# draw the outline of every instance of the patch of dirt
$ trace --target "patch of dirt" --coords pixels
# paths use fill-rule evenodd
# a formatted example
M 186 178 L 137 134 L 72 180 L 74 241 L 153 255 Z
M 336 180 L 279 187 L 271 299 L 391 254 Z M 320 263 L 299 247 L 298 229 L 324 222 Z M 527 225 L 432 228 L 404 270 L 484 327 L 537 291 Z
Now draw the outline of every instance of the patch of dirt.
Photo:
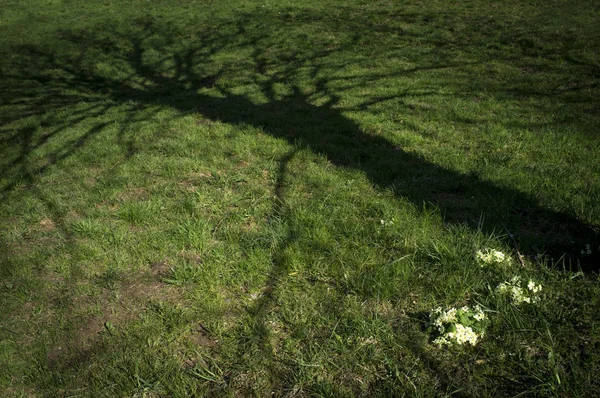
M 179 183 L 183 186 L 185 190 L 189 192 L 193 192 L 197 191 L 198 187 L 197 186 L 192 184 L 188 182 L 181 182 L 183 183 Z
M 365 314 L 369 316 L 373 314 L 377 314 L 379 316 L 384 319 L 390 320 L 397 316 L 397 309 L 392 302 L 387 300 L 373 299 L 368 299 L 362 304 L 365 310 Z
M 95 176 L 99 176 L 103 171 L 104 169 L 100 167 L 94 166 L 92 166 L 87 169 L 89 173 Z
M 158 279 L 165 277 L 171 270 L 171 266 L 165 261 L 158 261 L 160 262 L 155 262 L 150 265 L 150 270 L 152 274 L 155 278 L 160 278 Z
M 219 341 L 211 337 L 209 331 L 203 325 L 199 323 L 196 328 L 193 329 L 188 337 L 189 342 L 196 346 L 210 347 L 216 345 Z
M 81 219 L 82 217 L 78 212 L 71 210 L 65 215 L 63 221 L 66 222 L 73 222 L 73 221 Z
M 84 184 L 87 188 L 91 188 L 92 187 L 97 183 L 97 179 L 95 178 L 86 178 L 84 182 Z
M 209 172 L 199 171 L 195 171 L 189 174 L 189 176 L 193 178 L 212 178 L 212 174 Z
M 257 222 L 256 223 L 252 217 L 249 217 L 243 225 L 242 223 L 242 230 L 246 232 L 254 232 L 258 230 L 259 228 L 259 226 Z
M 99 334 L 105 330 L 104 323 L 102 319 L 99 315 L 93 315 L 80 325 L 79 329 L 76 330 L 74 337 L 69 343 L 74 347 L 76 347 L 81 350 L 89 350 L 97 339 Z M 49 357 L 51 356 L 49 353 Z
M 199 251 L 191 250 L 182 250 L 180 253 L 181 257 L 190 262 L 198 264 L 202 263 L 202 256 Z
M 133 188 L 119 193 L 116 197 L 118 201 L 124 202 L 129 201 L 135 199 L 146 199 L 148 196 L 148 190 L 145 188 Z
M 59 244 L 59 239 L 55 236 L 37 236 L 31 233 L 33 231 L 29 231 L 23 235 L 23 238 L 17 243 L 4 243 L 4 247 L 2 248 L 2 252 L 8 254 L 8 257 L 14 256 L 16 257 L 26 255 L 32 251 L 40 247 L 54 247 Z
M 181 368 L 185 370 L 189 370 L 198 366 L 198 364 L 202 364 L 206 367 L 208 365 L 213 364 L 220 359 L 215 349 L 219 345 L 219 340 L 213 338 L 205 326 L 199 323 L 183 338 L 181 347 L 177 353 L 181 364 Z
M 56 225 L 53 220 L 52 220 L 49 218 L 43 218 L 39 223 L 40 227 L 44 230 L 49 231 L 56 229 Z
M 94 206 L 99 210 L 105 210 L 111 212 L 117 211 L 118 207 L 117 205 L 110 205 L 103 201 L 103 202 L 98 203 Z
M 137 318 L 144 312 L 149 302 L 156 301 L 161 302 L 180 303 L 185 301 L 179 288 L 158 281 L 170 268 L 166 262 L 157 262 L 150 265 L 148 270 L 119 283 L 115 289 L 103 289 L 99 295 L 93 298 L 87 296 L 71 297 L 71 303 L 74 320 L 78 325 L 66 339 L 49 352 L 47 358 L 49 367 L 57 369 L 63 369 L 85 361 L 97 348 L 101 333 L 108 333 L 113 329 L 118 329 Z M 94 306 L 98 310 L 93 310 Z
M 30 387 L 22 385 L 21 376 L 12 375 L 11 377 L 10 386 L 4 387 L 0 387 L 0 396 L 7 397 L 29 397 L 33 398 L 41 396 L 36 390 Z
M 182 179 L 179 183 L 179 185 L 189 192 L 193 192 L 197 190 L 198 186 L 203 183 L 198 180 L 204 180 L 214 178 L 210 172 L 202 171 L 193 171 L 186 177 Z

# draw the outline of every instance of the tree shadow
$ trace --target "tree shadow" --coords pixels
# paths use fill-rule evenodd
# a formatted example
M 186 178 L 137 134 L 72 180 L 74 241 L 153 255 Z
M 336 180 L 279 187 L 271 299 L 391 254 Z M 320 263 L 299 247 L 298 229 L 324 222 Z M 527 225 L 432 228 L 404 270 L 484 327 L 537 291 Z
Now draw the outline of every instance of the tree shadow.
M 51 79 L 41 74 L 24 74 L 16 78 L 53 87 L 48 96 L 52 101 L 39 101 L 53 104 L 57 109 L 86 95 L 100 95 L 112 102 L 104 105 L 96 104 L 70 116 L 61 126 L 73 125 L 104 113 L 115 103 L 171 106 L 184 113 L 197 112 L 210 119 L 235 124 L 242 123 L 261 127 L 266 133 L 323 154 L 335 165 L 363 171 L 374 184 L 382 188 L 391 188 L 400 196 L 408 198 L 418 206 L 430 202 L 439 207 L 445 219 L 452 223 L 466 223 L 474 227 L 482 226 L 484 231 L 507 232 L 517 239 L 524 254 L 534 256 L 544 252 L 557 259 L 565 254 L 588 270 L 593 270 L 597 258 L 580 259 L 577 252 L 586 244 L 598 242 L 597 230 L 568 214 L 546 209 L 534 199 L 516 190 L 499 187 L 472 174 L 462 174 L 439 166 L 406 151 L 381 136 L 364 131 L 355 122 L 344 115 L 348 109 L 340 106 L 340 93 L 329 90 L 330 81 L 319 76 L 319 61 L 336 52 L 345 51 L 343 47 L 288 52 L 276 59 L 280 70 L 270 74 L 264 39 L 261 35 L 246 35 L 250 19 L 245 17 L 223 28 L 230 34 L 210 34 L 197 46 L 173 51 L 168 36 L 172 31 L 151 21 L 144 21 L 142 31 L 128 37 L 116 31 L 110 40 L 96 37 L 86 32 L 63 32 L 63 39 L 78 50 L 78 57 L 62 59 L 55 54 L 36 48 L 20 48 L 24 60 L 29 59 L 61 73 Z M 211 56 L 232 46 L 252 52 L 251 83 L 259 86 L 267 101 L 259 103 L 229 87 L 217 84 L 221 75 L 237 73 L 236 65 L 215 69 Z M 20 140 L 22 154 L 6 167 L 25 167 L 27 154 L 65 127 L 57 127 L 33 145 L 31 135 L 18 133 L 12 139 Z M 106 126 L 99 124 L 80 137 L 49 156 L 52 164 L 64 160 Z M 128 70 L 124 77 L 107 76 L 93 71 L 85 61 L 89 54 L 111 60 L 117 69 Z M 310 64 L 310 73 L 314 78 L 314 89 L 308 92 L 294 83 L 298 70 Z M 74 98 L 64 98 L 53 93 L 65 88 L 75 90 Z M 153 117 L 131 108 L 132 121 Z M 120 134 L 129 156 L 135 152 L 130 141 L 125 143 L 126 127 Z M 354 79 L 361 82 L 383 78 L 375 74 Z M 281 84 L 287 85 L 288 93 L 282 96 L 275 87 Z M 365 109 L 374 102 L 390 100 L 394 96 L 361 104 L 360 108 Z M 47 165 L 26 173 L 33 175 L 43 174 Z M 423 69 L 447 68 L 453 65 L 423 66 Z M 163 39 L 158 44 L 148 43 L 147 37 Z M 158 59 L 148 60 L 147 53 L 160 53 Z M 2 188 L 5 193 L 15 184 L 9 184 Z M 397 72 L 398 75 L 416 72 L 413 70 Z M 56 110 L 48 107 L 43 111 L 47 114 Z M 320 105 L 315 104 L 316 98 L 322 100 Z
M 243 15 L 238 19 L 201 32 L 202 36 L 194 46 L 175 44 L 172 37 L 177 33 L 172 26 L 159 24 L 151 20 L 139 21 L 138 31 L 124 33 L 118 30 L 106 35 L 68 31 L 62 32 L 62 38 L 72 50 L 66 57 L 37 48 L 20 47 L 23 61 L 31 61 L 36 67 L 23 66 L 23 73 L 15 79 L 42 82 L 45 88 L 50 86 L 48 103 L 60 108 L 78 98 L 102 98 L 105 103 L 92 105 L 69 117 L 61 126 L 71 126 L 104 113 L 115 104 L 130 104 L 131 123 L 150 118 L 156 106 L 170 106 L 183 114 L 198 113 L 214 121 L 260 127 L 265 133 L 321 154 L 336 166 L 363 171 L 375 186 L 392 190 L 399 196 L 409 199 L 419 207 L 428 202 L 436 205 L 448 223 L 465 223 L 484 232 L 507 233 L 516 240 L 522 254 L 532 256 L 545 253 L 556 259 L 564 257 L 588 271 L 598 270 L 598 257 L 580 258 L 579 251 L 587 244 L 598 246 L 598 231 L 570 214 L 545 208 L 535 199 L 517 190 L 498 186 L 473 174 L 464 174 L 437 165 L 396 145 L 380 135 L 366 131 L 343 113 L 351 110 L 366 109 L 374 103 L 387 101 L 402 95 L 371 99 L 353 107 L 343 107 L 341 100 L 344 90 L 383 78 L 382 74 L 356 76 L 341 89 L 331 89 L 332 80 L 321 76 L 321 70 L 343 68 L 345 64 L 333 65 L 330 56 L 353 48 L 356 36 L 337 46 L 316 46 L 310 49 L 278 48 L 268 33 L 248 30 L 257 20 L 251 15 Z M 98 124 L 76 139 L 50 154 L 51 163 L 59 162 L 69 156 L 106 126 Z M 36 143 L 31 143 L 32 135 L 19 133 L 13 138 L 21 142 L 21 155 L 6 167 L 25 167 L 28 153 L 65 127 L 57 127 Z M 240 76 L 244 84 L 258 86 L 263 98 L 258 101 L 219 80 L 224 77 Z M 248 54 L 247 65 L 221 64 L 212 60 L 213 55 L 245 50 Z M 423 70 L 459 66 L 451 63 L 437 63 L 394 73 L 397 77 Z M 119 136 L 129 157 L 135 152 L 125 124 Z M 96 58 L 111 65 L 109 72 L 96 71 L 89 58 Z M 312 87 L 306 88 L 297 83 L 300 73 L 311 76 Z M 26 172 L 27 175 L 41 175 L 48 165 Z M 56 92 L 70 90 L 72 98 L 54 97 Z M 39 72 L 42 67 L 56 72 L 51 77 Z M 10 190 L 14 184 L 7 184 L 2 192 Z M 57 110 L 51 107 L 44 112 L 51 114 Z M 280 53 L 270 57 L 271 51 Z
M 521 253 L 532 257 L 544 252 L 555 259 L 564 258 L 587 271 L 599 271 L 600 260 L 597 255 L 580 259 L 579 250 L 587 244 L 599 245 L 598 229 L 579 220 L 571 214 L 547 209 L 535 199 L 517 190 L 498 186 L 473 174 L 463 174 L 440 166 L 409 152 L 379 135 L 366 131 L 346 115 L 348 111 L 367 112 L 371 105 L 403 97 L 398 95 L 369 99 L 356 106 L 345 106 L 342 99 L 345 91 L 381 80 L 424 71 L 465 66 L 445 56 L 431 56 L 436 60 L 416 68 L 389 73 L 375 72 L 350 78 L 324 77 L 322 71 L 342 70 L 351 61 L 336 61 L 332 55 L 353 51 L 360 39 L 358 32 L 366 27 L 354 21 L 339 27 L 354 33 L 340 43 L 295 47 L 272 40 L 287 21 L 267 31 L 260 29 L 272 15 L 262 16 L 240 14 L 239 18 L 214 24 L 211 28 L 195 30 L 196 38 L 188 44 L 175 40 L 182 35 L 175 27 L 148 19 L 136 21 L 132 30 L 63 31 L 60 38 L 67 48 L 63 53 L 29 45 L 19 47 L 18 72 L 2 78 L 9 83 L 11 99 L 4 98 L 3 104 L 19 109 L 17 113 L 1 115 L 5 125 L 38 116 L 49 128 L 39 139 L 30 127 L 0 130 L 2 144 L 20 153 L 0 169 L 6 175 L 20 173 L 22 177 L 9 180 L 0 190 L 6 196 L 22 181 L 35 187 L 37 176 L 44 174 L 48 167 L 72 156 L 92 138 L 106 128 L 106 122 L 99 122 L 48 155 L 49 163 L 39 166 L 29 160 L 31 153 L 68 128 L 97 119 L 117 105 L 129 104 L 129 120 L 119 130 L 118 138 L 127 158 L 135 155 L 134 137 L 128 136 L 128 126 L 152 118 L 157 107 L 170 107 L 182 114 L 199 114 L 206 118 L 231 124 L 245 124 L 261 128 L 264 133 L 284 140 L 297 148 L 307 148 L 326 157 L 334 166 L 362 171 L 377 188 L 392 190 L 399 197 L 407 198 L 419 208 L 425 203 L 436 204 L 447 222 L 464 224 L 490 232 L 508 233 L 517 242 Z M 248 311 L 259 325 L 270 308 L 278 281 L 285 275 L 285 261 L 279 256 L 295 237 L 291 233 L 274 254 L 264 296 Z M 294 155 L 293 151 L 282 159 L 275 191 L 273 214 L 285 214 L 284 182 L 287 165 Z M 238 76 L 241 84 L 259 88 L 261 98 L 254 98 L 231 83 Z M 57 113 L 81 100 L 91 104 L 58 120 Z M 246 63 L 224 62 L 217 57 L 244 51 Z M 313 20 L 326 17 L 307 13 L 295 17 Z M 108 65 L 105 70 L 96 67 L 101 61 Z M 333 82 L 344 82 L 333 89 Z M 433 363 L 433 372 L 440 372 Z

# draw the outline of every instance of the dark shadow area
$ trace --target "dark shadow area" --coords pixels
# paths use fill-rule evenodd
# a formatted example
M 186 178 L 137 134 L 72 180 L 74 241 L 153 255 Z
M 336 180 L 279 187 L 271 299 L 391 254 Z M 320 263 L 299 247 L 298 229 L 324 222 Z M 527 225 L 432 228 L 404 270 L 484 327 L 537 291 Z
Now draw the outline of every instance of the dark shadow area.
M 356 85 L 364 86 L 385 76 L 376 74 L 353 77 L 342 91 L 329 89 L 333 79 L 321 78 L 322 70 L 337 70 L 347 65 L 334 65 L 330 55 L 351 51 L 361 39 L 357 34 L 349 36 L 348 42 L 329 46 L 319 45 L 303 48 L 284 47 L 255 27 L 262 20 L 243 14 L 238 20 L 199 32 L 195 45 L 182 45 L 174 40 L 178 32 L 174 27 L 147 20 L 137 21 L 137 29 L 128 34 L 117 31 L 100 34 L 64 31 L 61 39 L 69 50 L 65 55 L 30 46 L 19 47 L 20 59 L 19 74 L 3 77 L 9 83 L 4 101 L 22 112 L 7 116 L 12 120 L 39 115 L 44 117 L 49 130 L 37 142 L 27 129 L 19 131 L 2 130 L 2 140 L 20 151 L 20 155 L 1 170 L 5 174 L 20 168 L 27 184 L 34 184 L 33 178 L 44 173 L 45 168 L 70 156 L 106 126 L 101 122 L 49 155 L 49 161 L 45 166 L 31 168 L 27 163 L 29 153 L 66 128 L 101 115 L 116 105 L 129 104 L 130 123 L 151 119 L 157 106 L 168 106 L 179 110 L 183 114 L 198 113 L 211 120 L 260 127 L 266 133 L 326 156 L 335 166 L 362 170 L 377 187 L 393 189 L 398 195 L 409 199 L 419 207 L 428 202 L 439 207 L 446 221 L 480 227 L 486 232 L 507 233 L 515 237 L 522 254 L 534 256 L 544 252 L 555 259 L 566 257 L 568 265 L 580 265 L 587 271 L 598 270 L 598 256 L 580 258 L 579 251 L 587 244 L 598 246 L 598 231 L 569 214 L 546 209 L 534 199 L 516 190 L 499 187 L 472 174 L 462 174 L 439 166 L 406 151 L 377 134 L 364 131 L 343 113 L 349 110 L 367 110 L 374 103 L 387 101 L 397 97 L 375 98 L 351 108 L 340 105 L 341 94 Z M 236 88 L 219 82 L 222 76 L 239 77 L 242 84 L 258 86 L 265 99 L 259 102 L 236 92 Z M 237 51 L 249 52 L 245 65 L 214 62 L 213 56 Z M 436 55 L 436 64 L 396 72 L 397 77 L 421 70 L 450 68 L 458 66 Z M 88 101 L 90 105 L 60 120 L 54 114 L 75 101 Z M 126 122 L 118 137 L 128 157 L 134 153 L 133 137 L 128 137 Z M 314 85 L 308 90 L 296 83 L 301 73 L 309 77 Z M 110 64 L 106 71 L 97 68 L 91 59 Z M 23 180 L 10 182 L 1 189 L 5 193 Z M 35 99 L 27 98 L 30 92 Z

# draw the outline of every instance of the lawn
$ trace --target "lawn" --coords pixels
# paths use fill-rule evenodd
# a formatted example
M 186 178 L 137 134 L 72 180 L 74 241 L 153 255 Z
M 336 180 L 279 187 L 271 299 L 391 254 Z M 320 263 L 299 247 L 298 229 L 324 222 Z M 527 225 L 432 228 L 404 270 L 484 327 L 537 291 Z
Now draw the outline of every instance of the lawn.
M 211 0 L 3 0 L 0 5 L 0 389 L 2 397 L 399 396 L 600 396 L 600 4 L 592 1 L 477 0 L 449 1 L 303 0 L 295 1 Z

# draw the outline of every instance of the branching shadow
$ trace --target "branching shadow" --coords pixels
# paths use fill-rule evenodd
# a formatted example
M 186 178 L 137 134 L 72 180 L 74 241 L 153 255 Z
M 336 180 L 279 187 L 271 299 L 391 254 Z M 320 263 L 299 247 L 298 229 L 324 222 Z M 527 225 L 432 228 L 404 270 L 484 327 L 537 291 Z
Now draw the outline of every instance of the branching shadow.
M 12 76 L 18 83 L 43 84 L 46 95 L 26 108 L 30 116 L 40 103 L 48 104 L 42 111 L 52 129 L 40 140 L 32 143 L 32 135 L 23 130 L 4 139 L 20 141 L 21 155 L 2 169 L 5 174 L 18 167 L 28 176 L 43 175 L 47 166 L 66 159 L 84 145 L 88 139 L 104 129 L 105 124 L 99 123 L 49 155 L 50 163 L 30 170 L 26 167 L 28 154 L 65 128 L 99 116 L 117 104 L 131 104 L 129 124 L 124 124 L 119 136 L 128 157 L 136 151 L 126 133 L 129 125 L 152 117 L 157 106 L 170 106 L 184 113 L 197 112 L 210 119 L 234 124 L 242 123 L 260 127 L 269 134 L 324 155 L 335 165 L 363 171 L 374 184 L 382 188 L 392 188 L 398 195 L 408 198 L 418 206 L 428 202 L 437 205 L 448 222 L 465 223 L 477 228 L 483 218 L 483 230 L 512 234 L 519 241 L 521 252 L 532 256 L 545 252 L 556 258 L 566 255 L 575 261 L 585 244 L 598 242 L 598 231 L 569 214 L 546 209 L 534 199 L 516 190 L 499 187 L 472 174 L 462 174 L 439 166 L 406 151 L 379 135 L 364 131 L 343 113 L 350 110 L 366 110 L 375 103 L 401 97 L 401 95 L 370 99 L 357 106 L 343 107 L 340 100 L 344 91 L 383 78 L 381 74 L 354 76 L 341 88 L 331 89 L 333 79 L 322 77 L 322 70 L 338 70 L 346 65 L 336 65 L 329 55 L 351 50 L 356 37 L 343 44 L 305 48 L 289 48 L 273 39 L 275 32 L 249 31 L 256 22 L 251 16 L 242 16 L 237 20 L 203 32 L 195 45 L 177 46 L 172 37 L 177 34 L 172 26 L 163 26 L 151 20 L 140 21 L 139 30 L 128 34 L 117 31 L 104 38 L 87 32 L 65 32 L 61 35 L 73 50 L 65 57 L 38 48 L 22 47 L 22 76 Z M 95 103 L 70 116 L 59 124 L 52 115 L 67 104 L 86 98 L 102 99 L 103 104 Z M 238 92 L 236 88 L 220 82 L 222 76 L 239 78 L 243 84 L 259 87 L 264 98 L 258 101 Z M 248 52 L 247 64 L 219 63 L 211 58 L 233 52 Z M 398 76 L 421 70 L 451 68 L 458 65 L 436 63 L 394 73 Z M 111 65 L 107 71 L 94 70 L 92 58 Z M 302 76 L 310 76 L 312 86 L 308 89 L 297 83 Z M 588 263 L 581 263 L 588 270 L 594 269 L 595 258 L 588 258 Z M 66 88 L 72 93 L 68 96 L 54 94 Z M 25 92 L 21 92 L 14 103 L 24 102 Z M 1 189 L 6 192 L 14 187 L 14 181 Z M 44 69 L 54 71 L 54 75 L 46 76 Z
M 16 49 L 20 54 L 14 73 L 1 77 L 7 86 L 1 105 L 16 112 L 1 115 L 4 126 L 31 118 L 41 118 L 48 127 L 42 138 L 37 138 L 33 127 L 14 129 L 3 127 L 0 131 L 1 144 L 20 154 L 0 168 L 4 175 L 21 175 L 8 180 L 0 190 L 6 196 L 23 180 L 32 187 L 50 165 L 66 160 L 107 127 L 106 122 L 93 122 L 116 106 L 127 107 L 128 121 L 120 126 L 119 143 L 129 158 L 137 151 L 127 127 L 151 118 L 159 107 L 175 108 L 181 115 L 196 113 L 214 121 L 260 127 L 266 134 L 286 140 L 295 148 L 307 148 L 326 157 L 335 166 L 362 171 L 376 187 L 392 190 L 421 208 L 423 203 L 432 203 L 439 207 L 447 223 L 463 223 L 488 232 L 509 232 L 518 242 L 521 253 L 531 256 L 544 252 L 556 258 L 565 256 L 588 271 L 598 271 L 598 257 L 578 258 L 579 250 L 586 244 L 600 244 L 597 227 L 584 223 L 571 214 L 547 209 L 532 197 L 516 190 L 498 186 L 473 174 L 463 174 L 440 166 L 407 151 L 379 135 L 365 131 L 346 114 L 350 111 L 367 113 L 374 104 L 402 99 L 403 94 L 366 99 L 357 105 L 347 106 L 343 100 L 344 93 L 356 87 L 366 87 L 373 82 L 419 72 L 461 67 L 471 63 L 458 62 L 437 44 L 420 67 L 390 72 L 336 77 L 334 71 L 342 71 L 351 61 L 352 57 L 343 57 L 343 62 L 331 56 L 356 50 L 361 38 L 359 32 L 370 24 L 355 19 L 345 24 L 338 19 L 329 21 L 345 31 L 341 40 L 330 43 L 287 43 L 278 39 L 286 24 L 285 17 L 269 28 L 266 21 L 275 16 L 240 15 L 236 20 L 215 22 L 210 28 L 193 30 L 193 38 L 186 42 L 176 27 L 147 19 L 138 20 L 130 30 L 96 31 L 63 31 L 61 37 L 66 49 L 61 54 L 39 47 L 23 46 Z M 259 322 L 269 308 L 278 281 L 285 272 L 285 262 L 278 255 L 294 238 L 292 233 L 278 248 L 273 257 L 265 295 L 249 312 Z M 48 154 L 49 163 L 39 166 L 29 160 L 31 153 L 68 128 L 87 123 L 86 131 Z M 293 151 L 281 161 L 279 180 L 275 188 L 274 214 L 285 216 L 283 183 L 287 165 L 294 155 Z M 90 104 L 64 116 L 55 116 L 78 101 Z M 293 16 L 310 20 L 329 17 L 307 13 Z M 226 60 L 237 53 L 245 53 L 244 62 Z M 243 91 L 245 85 L 260 93 L 260 98 Z M 462 43 L 453 43 L 455 49 Z

